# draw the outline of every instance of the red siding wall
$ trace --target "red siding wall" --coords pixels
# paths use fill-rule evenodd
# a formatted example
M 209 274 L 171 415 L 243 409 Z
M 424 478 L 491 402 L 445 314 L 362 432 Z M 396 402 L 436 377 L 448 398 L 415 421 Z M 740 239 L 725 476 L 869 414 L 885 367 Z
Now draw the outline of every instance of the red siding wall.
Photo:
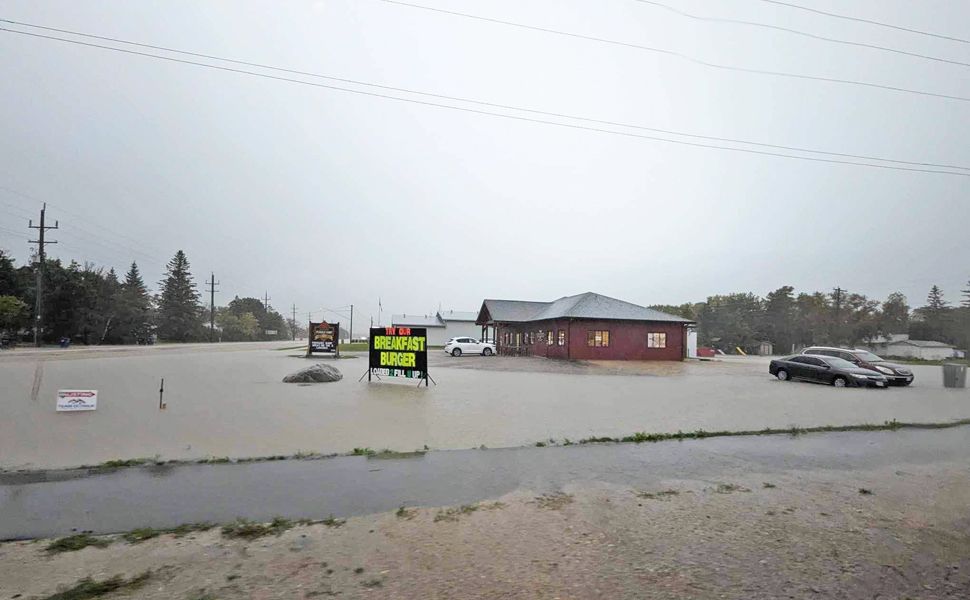
M 532 355 L 554 358 L 566 358 L 586 360 L 681 360 L 685 357 L 686 331 L 683 325 L 678 323 L 627 321 L 561 320 L 516 324 L 500 325 L 498 344 L 505 345 L 505 332 L 511 332 L 513 346 L 516 333 L 522 333 L 524 346 L 525 335 L 531 332 L 536 336 L 536 342 L 530 346 Z M 587 341 L 587 331 L 604 330 L 610 333 L 609 347 L 589 347 Z M 666 348 L 647 348 L 647 333 L 667 333 Z M 561 329 L 566 331 L 566 346 L 558 346 L 558 333 Z M 545 335 L 548 330 L 553 330 L 553 345 L 547 345 Z M 542 338 L 537 337 L 539 330 L 543 332 Z

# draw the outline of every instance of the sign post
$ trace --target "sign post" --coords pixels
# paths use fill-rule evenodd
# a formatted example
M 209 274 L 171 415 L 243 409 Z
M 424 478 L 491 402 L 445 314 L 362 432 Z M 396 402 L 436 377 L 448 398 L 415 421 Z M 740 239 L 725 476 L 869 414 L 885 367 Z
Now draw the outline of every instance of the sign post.
M 313 353 L 330 353 L 334 354 L 335 358 L 339 358 L 339 323 L 331 324 L 324 321 L 319 323 L 310 322 L 308 329 L 308 344 L 306 357 L 310 358 Z
M 419 379 L 419 386 L 423 382 L 427 388 L 431 379 L 428 372 L 427 357 L 427 328 L 391 327 L 370 328 L 369 345 L 369 366 L 366 374 L 369 382 L 373 376 L 403 377 L 413 379 Z

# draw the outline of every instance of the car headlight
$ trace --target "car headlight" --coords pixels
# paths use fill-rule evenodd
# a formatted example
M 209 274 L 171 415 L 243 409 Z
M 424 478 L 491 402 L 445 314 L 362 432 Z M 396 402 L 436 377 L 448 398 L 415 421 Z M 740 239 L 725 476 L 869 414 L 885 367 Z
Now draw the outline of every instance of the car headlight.
M 888 374 L 890 375 L 895 374 L 893 370 L 887 367 L 879 366 L 874 367 L 880 372 L 884 374 Z
M 859 379 L 867 379 L 868 377 L 867 375 L 859 373 L 851 373 L 852 377 Z

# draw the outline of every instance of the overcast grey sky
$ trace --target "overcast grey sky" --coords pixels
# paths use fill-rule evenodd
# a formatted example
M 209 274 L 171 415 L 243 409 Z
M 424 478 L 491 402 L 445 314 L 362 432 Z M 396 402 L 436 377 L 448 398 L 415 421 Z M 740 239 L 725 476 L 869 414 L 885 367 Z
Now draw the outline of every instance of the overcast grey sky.
M 970 276 L 970 178 L 804 161 L 700 148 L 441 109 L 0 32 L 0 244 L 22 263 L 28 255 L 26 220 L 47 199 L 50 218 L 61 220 L 52 255 L 124 269 L 135 258 L 152 284 L 176 249 L 185 249 L 199 284 L 213 270 L 221 283 L 218 304 L 236 295 L 269 296 L 281 312 L 356 304 L 355 323 L 365 324 L 382 297 L 385 312 L 424 313 L 441 307 L 476 311 L 484 297 L 543 300 L 590 290 L 642 304 L 683 302 L 734 291 L 767 292 L 787 283 L 807 292 L 839 286 L 880 298 L 899 289 L 917 306 L 936 282 L 953 302 Z M 228 2 L 8 0 L 0 3 L 3 18 L 379 84 L 682 132 L 905 160 L 970 166 L 970 102 L 879 89 L 711 69 L 671 55 L 549 34 L 372 0 Z M 853 80 L 970 98 L 970 68 L 741 25 L 694 20 L 637 0 L 412 0 L 418 4 L 679 52 L 714 63 Z M 662 0 L 692 14 L 754 21 L 970 63 L 970 45 L 828 17 L 756 0 Z M 807 6 L 965 38 L 970 4 L 962 0 L 792 0 Z M 445 100 L 437 102 L 522 116 L 526 114 Z

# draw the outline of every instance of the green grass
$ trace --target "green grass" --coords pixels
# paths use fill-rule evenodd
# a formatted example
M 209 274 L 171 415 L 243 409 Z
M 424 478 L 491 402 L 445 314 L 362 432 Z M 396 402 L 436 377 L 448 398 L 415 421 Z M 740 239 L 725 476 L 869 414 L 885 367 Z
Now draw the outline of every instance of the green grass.
M 656 492 L 638 492 L 637 495 L 639 498 L 656 500 L 665 500 L 680 494 L 679 490 L 669 489 Z
M 130 459 L 116 459 L 103 462 L 96 466 L 98 468 L 119 468 L 137 466 L 143 465 L 153 461 L 152 459 L 144 458 L 132 458 Z
M 77 551 L 90 546 L 101 548 L 106 547 L 111 544 L 111 540 L 97 537 L 84 533 L 57 539 L 50 543 L 46 548 L 47 553 L 52 554 Z
M 102 581 L 95 581 L 89 577 L 80 580 L 75 586 L 46 597 L 44 600 L 86 600 L 103 596 L 110 593 L 134 590 L 144 585 L 151 576 L 151 571 L 147 571 L 128 580 L 118 575 Z
M 347 343 L 339 344 L 338 348 L 340 352 L 361 352 L 368 351 L 369 347 L 367 342 L 355 342 L 353 343 Z
M 882 424 L 865 424 L 838 426 L 794 427 L 784 429 L 766 428 L 759 430 L 739 430 L 735 431 L 725 430 L 712 431 L 698 430 L 693 432 L 659 433 L 639 432 L 619 438 L 609 437 L 591 437 L 579 440 L 578 444 L 603 443 L 640 443 L 720 437 L 770 435 L 778 435 L 782 434 L 794 436 L 813 433 L 874 431 L 895 431 L 901 429 L 946 429 L 970 424 L 970 418 L 946 422 L 931 422 L 927 423 L 901 422 L 896 420 L 886 421 Z
M 202 522 L 200 523 L 187 523 L 171 528 L 156 529 L 149 527 L 135 529 L 124 534 L 123 538 L 130 543 L 135 544 L 166 534 L 171 534 L 177 537 L 182 537 L 193 532 L 206 531 L 213 528 L 214 524 Z
M 223 526 L 221 531 L 223 536 L 229 538 L 239 538 L 249 540 L 270 535 L 280 535 L 294 526 L 293 522 L 287 519 L 280 517 L 276 517 L 269 523 L 259 523 L 251 521 L 247 519 L 239 518 L 234 522 Z
M 434 522 L 447 521 L 455 522 L 459 520 L 461 516 L 470 514 L 480 509 L 479 505 L 460 505 L 462 506 L 440 510 L 435 516 L 433 520 Z
M 331 514 L 328 518 L 324 519 L 320 522 L 328 527 L 334 528 L 338 528 L 344 525 L 346 522 L 345 520 L 336 518 Z

